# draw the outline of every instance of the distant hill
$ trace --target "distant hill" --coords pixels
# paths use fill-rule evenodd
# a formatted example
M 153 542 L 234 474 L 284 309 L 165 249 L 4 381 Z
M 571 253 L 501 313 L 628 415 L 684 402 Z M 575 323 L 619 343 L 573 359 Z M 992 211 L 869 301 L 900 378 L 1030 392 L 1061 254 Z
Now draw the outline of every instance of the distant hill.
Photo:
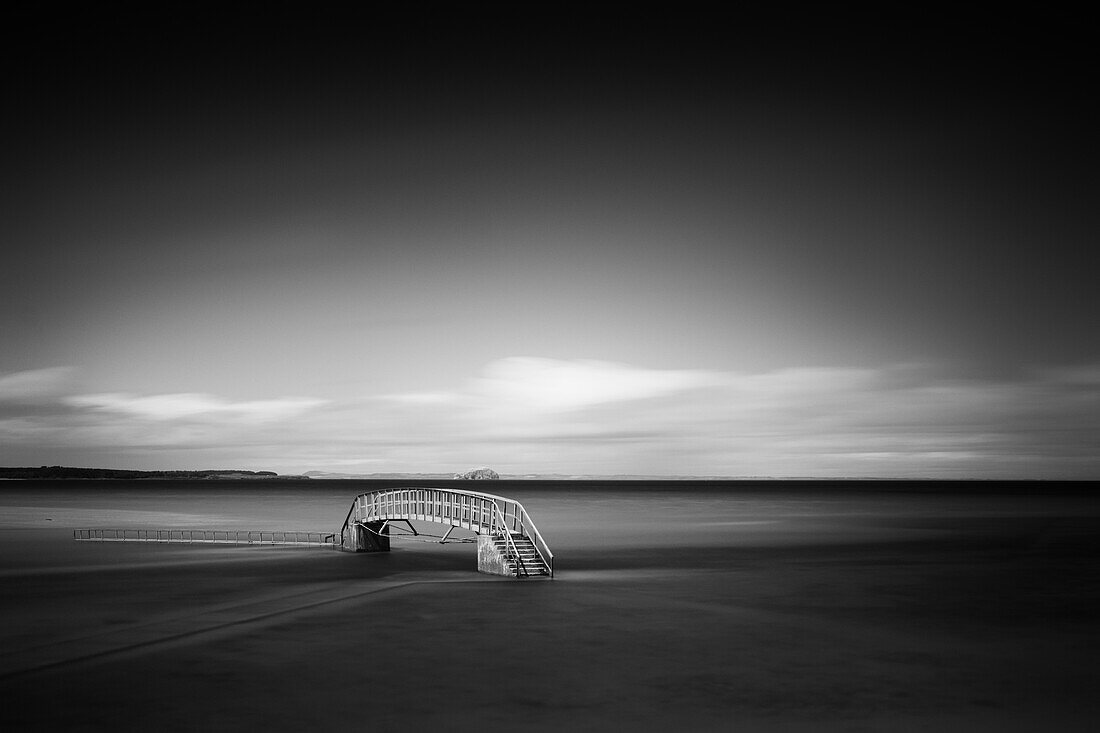
M 474 480 L 497 479 L 502 477 L 490 468 L 480 468 L 461 473 L 394 472 L 352 473 L 332 472 L 313 470 L 307 471 L 304 475 L 310 478 L 317 479 L 381 480 Z M 504 478 L 533 478 L 533 476 L 513 476 Z
M 227 469 L 200 470 L 149 471 L 50 466 L 39 467 L 0 467 L 0 479 L 191 479 L 300 479 L 309 477 L 296 475 L 281 476 L 274 472 Z
M 527 474 L 498 474 L 490 469 L 478 469 L 465 473 L 424 473 L 402 472 L 351 473 L 319 471 L 315 470 L 307 471 L 304 475 L 313 479 L 388 480 L 392 479 L 425 480 L 448 480 L 477 479 L 476 473 L 487 470 L 491 477 L 503 480 L 546 480 L 561 481 L 592 480 L 596 481 L 681 480 L 699 481 L 704 480 L 770 480 L 774 477 L 762 476 L 741 476 L 737 477 L 723 476 L 657 475 L 629 474 L 604 475 L 594 474 L 531 473 Z M 482 474 L 482 479 L 490 476 Z
M 325 480 L 332 479 L 395 479 L 428 480 L 453 479 L 453 473 L 412 473 L 390 472 L 366 473 L 347 473 L 312 470 L 305 472 L 304 476 L 308 478 Z
M 316 479 L 343 479 L 376 480 L 472 480 L 494 479 L 501 478 L 496 472 L 488 468 L 479 468 L 462 473 L 395 472 L 355 473 L 331 472 L 315 470 L 308 471 L 303 475 Z

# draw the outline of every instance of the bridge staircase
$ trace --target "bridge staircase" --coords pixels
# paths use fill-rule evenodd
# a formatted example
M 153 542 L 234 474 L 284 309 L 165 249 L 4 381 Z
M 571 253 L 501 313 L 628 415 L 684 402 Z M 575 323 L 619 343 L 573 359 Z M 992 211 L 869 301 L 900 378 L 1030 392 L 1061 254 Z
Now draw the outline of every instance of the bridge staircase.
M 551 575 L 551 568 L 542 557 L 531 539 L 518 532 L 510 532 L 511 544 L 505 536 L 495 536 L 492 540 L 495 550 L 504 557 L 509 574 L 518 577 L 542 575 L 547 576 Z

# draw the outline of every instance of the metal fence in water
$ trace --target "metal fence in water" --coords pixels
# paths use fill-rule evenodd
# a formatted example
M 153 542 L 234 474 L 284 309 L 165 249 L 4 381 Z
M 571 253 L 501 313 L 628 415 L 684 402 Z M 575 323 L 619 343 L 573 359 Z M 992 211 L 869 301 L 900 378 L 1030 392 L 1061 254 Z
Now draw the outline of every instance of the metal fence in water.
M 284 530 L 220 530 L 198 529 L 136 529 L 88 528 L 73 530 L 73 539 L 79 541 L 120 542 L 146 542 L 196 544 L 267 545 L 284 545 L 334 547 L 336 535 L 332 533 Z

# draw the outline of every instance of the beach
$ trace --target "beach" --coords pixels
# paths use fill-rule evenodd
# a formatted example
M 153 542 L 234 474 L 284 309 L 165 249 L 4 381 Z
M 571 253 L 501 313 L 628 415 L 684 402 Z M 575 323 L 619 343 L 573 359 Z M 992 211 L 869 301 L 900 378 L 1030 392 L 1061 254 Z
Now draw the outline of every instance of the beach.
M 1100 709 L 1097 698 L 1100 597 L 1100 503 L 1088 493 L 895 491 L 860 491 L 859 487 L 785 490 L 781 482 L 743 487 L 573 485 L 565 489 L 535 481 L 473 487 L 522 500 L 555 553 L 555 579 L 515 580 L 477 573 L 472 545 L 394 540 L 391 553 L 345 553 L 326 549 L 74 542 L 74 527 L 337 530 L 354 495 L 369 488 L 357 481 L 71 482 L 0 482 L 0 579 L 4 599 L 0 621 L 0 725 L 9 730 L 313 730 L 330 727 L 472 730 L 505 725 L 521 730 L 1003 731 L 1092 729 Z

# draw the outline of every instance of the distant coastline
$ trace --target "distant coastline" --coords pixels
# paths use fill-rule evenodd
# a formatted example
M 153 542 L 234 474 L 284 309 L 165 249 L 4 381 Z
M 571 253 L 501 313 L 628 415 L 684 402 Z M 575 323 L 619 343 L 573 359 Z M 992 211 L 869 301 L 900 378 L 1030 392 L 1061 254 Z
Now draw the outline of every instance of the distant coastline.
M 115 480 L 138 479 L 183 479 L 187 480 L 206 479 L 220 480 L 235 479 L 258 479 L 262 480 L 293 479 L 298 480 L 310 478 L 302 475 L 280 475 L 274 472 L 230 469 L 195 470 L 159 470 L 151 471 L 51 466 L 39 467 L 0 467 L 0 479 L 20 479 L 24 480 L 45 479 L 53 480 L 62 479 L 100 479 Z
M 695 475 L 641 474 L 582 474 L 548 473 L 502 474 L 497 477 L 501 480 L 518 481 L 526 480 L 539 481 L 756 481 L 789 480 L 809 481 L 817 480 L 892 480 L 884 477 L 830 477 L 823 479 L 815 477 L 782 477 L 749 475 L 741 476 Z M 350 479 L 355 480 L 452 480 L 461 479 L 458 474 L 439 472 L 389 472 L 357 473 L 311 470 L 304 473 L 304 477 L 322 480 Z M 914 480 L 928 480 L 921 478 Z
M 499 474 L 499 483 L 519 483 L 556 484 L 589 483 L 618 484 L 625 486 L 669 482 L 687 485 L 772 483 L 790 485 L 820 486 L 846 484 L 897 488 L 922 484 L 959 487 L 964 485 L 993 487 L 1008 484 L 1040 486 L 1096 486 L 1099 482 L 1094 479 L 1067 480 L 1059 478 L 1038 479 L 845 476 L 818 477 L 808 476 L 707 476 L 685 475 L 528 473 L 524 474 Z M 478 480 L 447 472 L 393 472 L 353 473 L 313 470 L 298 474 L 279 474 L 273 471 L 236 469 L 180 470 L 134 470 L 54 466 L 34 467 L 0 467 L 0 480 L 297 480 L 315 480 L 320 481 L 343 480 L 378 482 L 402 481 L 415 485 L 443 482 L 447 484 Z

